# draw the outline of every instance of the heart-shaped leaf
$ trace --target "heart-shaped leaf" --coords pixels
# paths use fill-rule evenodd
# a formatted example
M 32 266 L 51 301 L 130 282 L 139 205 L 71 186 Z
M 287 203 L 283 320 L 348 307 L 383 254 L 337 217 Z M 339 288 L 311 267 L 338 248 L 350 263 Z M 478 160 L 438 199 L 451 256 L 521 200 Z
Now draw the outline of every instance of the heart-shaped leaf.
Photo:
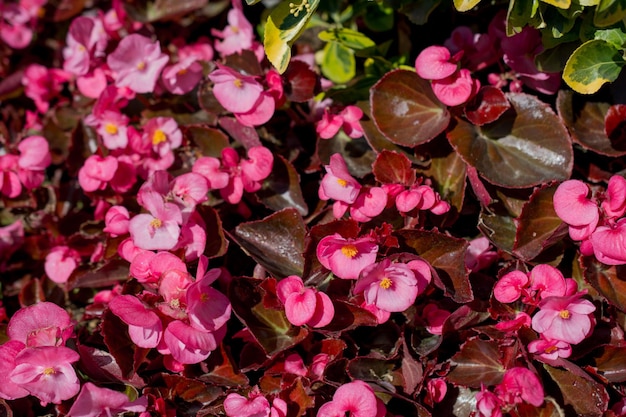
M 295 208 L 287 208 L 258 221 L 243 223 L 236 227 L 233 236 L 236 241 L 252 258 L 269 272 L 278 278 L 294 275 L 302 276 L 304 261 L 303 255 L 304 249 L 304 241 L 306 233 L 306 227 L 301 216 Z
M 421 78 L 413 71 L 399 69 L 389 72 L 372 87 L 370 94 L 370 105 L 373 120 L 377 127 L 390 141 L 399 145 L 412 147 L 430 140 L 442 132 L 449 125 L 450 115 L 446 107 L 435 96 L 429 83 Z
M 329 41 L 323 49 L 323 57 L 321 65 L 321 69 L 322 73 L 325 77 L 338 84 L 344 84 L 351 80 L 356 75 L 356 62 L 353 50 L 336 41 Z
M 403 244 L 413 249 L 435 269 L 437 273 L 433 282 L 457 303 L 465 303 L 473 300 L 473 295 L 468 276 L 468 271 L 465 265 L 465 253 L 469 245 L 466 240 L 452 237 L 435 231 L 417 230 L 400 230 L 397 235 Z
M 582 257 L 581 264 L 582 262 L 584 276 L 587 282 L 591 285 L 612 304 L 624 312 L 626 312 L 626 280 L 622 277 L 626 276 L 626 265 L 611 266 L 603 264 L 595 259 L 595 257 Z
M 511 107 L 509 102 L 501 89 L 491 86 L 484 86 L 479 91 L 475 97 L 464 107 L 464 112 L 469 121 L 476 125 L 482 125 L 496 121 L 503 113 Z
M 595 39 L 584 43 L 573 52 L 566 64 L 563 73 L 563 78 L 570 87 L 577 92 L 584 94 L 592 94 L 598 91 L 603 84 L 615 81 L 620 73 L 625 61 L 620 52 L 614 45 L 603 40 Z
M 602 385 L 595 381 L 581 369 L 575 365 L 568 362 L 565 369 L 557 368 L 544 363 L 544 368 L 557 385 L 561 391 L 564 403 L 571 406 L 577 415 L 584 416 L 601 416 L 607 410 L 608 398 L 608 394 L 606 390 Z
M 526 261 L 530 261 L 536 257 L 547 247 L 561 241 L 567 234 L 567 228 L 559 217 L 555 214 L 553 203 L 553 197 L 557 187 L 557 183 L 552 185 L 539 188 L 532 194 L 528 203 L 524 205 L 521 215 L 518 219 L 517 232 L 514 247 L 514 253 L 522 259 Z
M 565 127 L 549 106 L 533 96 L 520 93 L 509 93 L 507 96 L 513 107 L 495 122 L 481 127 L 474 126 L 458 118 L 456 125 L 447 135 L 451 144 L 466 162 L 473 167 L 488 181 L 496 185 L 509 188 L 524 188 L 554 180 L 564 180 L 570 177 L 573 164 L 573 151 L 569 135 Z
M 447 377 L 450 382 L 457 384 L 474 388 L 480 388 L 481 384 L 488 385 L 495 385 L 500 383 L 504 374 L 505 369 L 500 360 L 501 356 L 497 342 L 478 339 L 473 339 L 463 345 L 460 352 L 453 356 L 452 361 L 454 367 Z
M 376 158 L 373 167 L 373 172 L 375 177 L 378 182 L 389 184 L 402 184 L 408 186 L 412 185 L 415 181 L 415 173 L 411 166 L 410 160 L 403 154 L 391 151 L 383 150 Z
M 614 141 L 607 135 L 606 128 L 606 117 L 611 104 L 602 102 L 585 101 L 581 109 L 576 112 L 574 110 L 574 102 L 575 96 L 573 92 L 561 90 L 559 93 L 556 101 L 558 113 L 570 131 L 573 141 L 584 148 L 603 155 L 612 156 L 620 156 L 626 154 L 626 143 L 618 139 Z

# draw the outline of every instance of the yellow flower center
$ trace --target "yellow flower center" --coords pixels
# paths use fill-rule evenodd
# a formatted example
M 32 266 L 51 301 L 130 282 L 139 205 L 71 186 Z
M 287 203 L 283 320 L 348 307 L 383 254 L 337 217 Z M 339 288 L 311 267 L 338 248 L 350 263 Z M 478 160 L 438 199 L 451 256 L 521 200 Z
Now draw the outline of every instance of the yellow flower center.
M 175 298 L 171 300 L 170 305 L 172 308 L 176 309 L 180 308 L 180 300 Z
M 185 68 L 180 69 L 177 73 L 179 75 L 183 75 L 187 73 L 187 69 Z
M 358 250 L 355 245 L 351 244 L 346 244 L 348 245 L 344 245 L 341 249 L 342 254 L 349 258 L 353 258 L 358 254 Z
M 150 222 L 150 226 L 153 228 L 160 228 L 162 225 L 163 224 L 161 220 L 155 218 Z
M 146 63 L 143 61 L 139 61 L 141 62 L 137 63 L 136 67 L 139 71 L 143 71 L 146 67 Z
M 569 319 L 571 315 L 569 311 L 567 310 L 562 310 L 559 312 L 559 316 L 563 319 Z
M 208 301 L 209 299 L 208 295 L 206 293 L 202 293 L 200 296 L 200 301 L 204 303 Z
M 51 375 L 56 373 L 54 368 L 50 367 L 48 367 L 44 369 L 43 372 L 44 375 Z
M 232 31 L 232 32 L 236 34 L 239 33 L 240 30 L 238 26 L 232 26 L 230 27 Z
M 113 135 L 117 134 L 118 132 L 118 128 L 115 124 L 111 123 L 107 123 L 105 126 L 105 129 L 106 133 Z
M 338 178 L 337 181 L 338 184 L 342 187 L 346 187 L 348 183 L 346 180 Z
M 233 82 L 233 83 L 237 88 L 241 88 L 243 87 L 243 83 L 242 80 L 238 79 L 235 79 Z
M 392 285 L 393 283 L 389 278 L 385 277 L 380 281 L 379 286 L 384 289 L 389 289 Z
M 158 129 L 154 132 L 152 140 L 153 145 L 157 145 L 167 140 L 167 137 L 163 131 L 159 129 Z
M 545 349 L 545 352 L 549 354 L 554 352 L 559 349 L 557 347 L 553 345 L 554 346 L 551 346 Z

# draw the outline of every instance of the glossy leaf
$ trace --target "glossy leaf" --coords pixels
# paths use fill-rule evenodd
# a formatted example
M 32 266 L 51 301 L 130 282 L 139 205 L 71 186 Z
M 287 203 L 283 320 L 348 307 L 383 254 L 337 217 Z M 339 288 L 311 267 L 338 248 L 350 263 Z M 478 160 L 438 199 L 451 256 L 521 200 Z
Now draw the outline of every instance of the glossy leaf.
M 563 78 L 570 87 L 577 92 L 583 94 L 591 94 L 597 92 L 603 84 L 617 80 L 625 61 L 620 52 L 615 46 L 603 40 L 591 40 L 584 43 L 578 48 L 573 53 L 568 60 L 563 72 Z
M 524 402 L 517 405 L 516 414 L 520 417 L 563 417 L 565 413 L 554 399 L 546 396 L 544 403 L 539 407 Z
M 619 49 L 623 47 L 626 42 L 626 34 L 621 29 L 617 28 L 601 30 L 596 31 L 594 35 L 594 39 L 603 40 Z
M 114 259 L 114 260 L 107 262 L 99 267 L 90 269 L 73 275 L 70 280 L 71 288 L 99 288 L 113 285 L 119 282 L 127 280 L 129 275 L 129 267 L 128 262 L 118 259 Z
M 229 141 L 227 136 L 223 132 L 217 129 L 200 125 L 198 126 L 188 126 L 184 128 L 184 136 L 200 149 L 203 156 L 209 156 L 219 158 L 221 155 L 221 150 L 229 145 Z
M 565 369 L 563 369 L 544 364 L 544 368 L 558 386 L 562 394 L 564 403 L 571 406 L 577 415 L 586 415 L 590 416 L 601 415 L 606 411 L 608 402 L 608 394 L 603 386 L 589 377 L 585 372 L 575 365 L 570 363 Z
M 131 379 L 127 379 L 124 375 L 120 367 L 115 359 L 108 351 L 89 346 L 80 344 L 77 347 L 80 357 L 81 370 L 88 376 L 90 380 L 107 383 L 116 383 L 123 382 L 131 385 L 137 388 L 143 388 L 146 384 L 144 380 L 136 374 L 133 374 Z
M 289 323 L 283 311 L 265 308 L 261 300 L 260 286 L 261 280 L 241 277 L 232 281 L 229 290 L 229 298 L 234 312 L 247 327 L 254 338 L 263 348 L 267 355 L 273 356 L 301 342 L 309 332 L 304 328 L 293 326 Z
M 454 0 L 454 5 L 457 10 L 461 12 L 464 12 L 469 10 L 476 6 L 476 5 L 480 3 L 481 0 Z
M 501 213 L 491 213 L 485 210 L 482 210 L 479 217 L 478 227 L 485 236 L 498 248 L 507 252 L 512 252 L 514 246 L 517 229 L 514 218 L 507 214 Z
M 622 20 L 626 17 L 626 4 L 620 0 L 600 0 L 595 10 L 594 19 L 593 18 L 594 24 L 600 27 L 605 27 L 610 26 Z
M 430 140 L 442 132 L 447 127 L 450 120 L 450 115 L 446 107 L 435 96 L 429 83 L 418 76 L 415 72 L 404 70 L 395 70 L 388 73 L 372 87 L 370 95 L 370 105 L 373 120 L 380 131 L 391 141 L 399 145 L 412 147 Z
M 134 350 L 138 349 L 130 339 L 127 330 L 127 326 L 115 315 L 111 311 L 107 309 L 104 314 L 102 319 L 101 330 L 106 345 L 110 353 L 118 365 L 123 379 L 128 380 L 134 375 Z
M 338 28 L 321 32 L 317 35 L 322 41 L 329 42 L 333 41 L 339 43 L 347 48 L 356 51 L 375 47 L 377 44 L 364 34 L 354 30 L 346 28 Z
M 562 9 L 566 9 L 570 7 L 571 3 L 571 0 L 540 0 L 543 2 Z
M 626 273 L 626 265 L 611 266 L 603 264 L 595 259 L 595 257 L 582 257 L 581 260 L 584 276 L 587 282 L 611 303 L 616 307 L 626 313 L 626 282 L 623 278 Z
M 496 121 L 503 113 L 511 107 L 511 105 L 502 90 L 498 88 L 490 86 L 485 86 L 480 89 L 478 93 L 469 103 L 464 106 L 464 113 L 468 120 L 474 124 L 479 126 Z
M 391 151 L 383 150 L 376 158 L 373 167 L 373 172 L 377 181 L 381 183 L 392 184 L 396 183 L 408 186 L 412 185 L 415 181 L 415 173 L 411 166 L 410 160 L 403 154 Z
M 304 102 L 314 97 L 321 89 L 319 76 L 305 63 L 301 61 L 294 61 L 288 67 L 284 75 L 284 91 L 288 100 L 294 102 Z
M 216 399 L 223 389 L 210 387 L 206 384 L 195 379 L 189 378 L 179 375 L 168 374 L 162 373 L 162 377 L 165 384 L 165 389 L 160 390 L 164 395 L 164 397 L 172 400 L 179 398 L 187 402 L 192 402 L 207 403 Z
M 213 385 L 232 387 L 243 386 L 247 386 L 249 381 L 246 375 L 236 371 L 233 362 L 224 345 L 220 345 L 218 349 L 209 355 L 209 372 L 197 378 L 203 382 L 207 382 Z
M 290 275 L 302 275 L 304 260 L 302 253 L 304 252 L 304 239 L 307 231 L 302 218 L 296 208 L 287 208 L 271 215 L 261 220 L 239 224 L 235 229 L 234 236 L 236 241 L 254 260 L 265 268 L 273 275 L 277 277 L 284 277 Z
M 532 194 L 528 203 L 524 205 L 521 216 L 517 220 L 518 225 L 514 248 L 514 253 L 523 260 L 529 261 L 535 258 L 547 247 L 559 242 L 567 236 L 567 228 L 559 217 L 555 214 L 553 203 L 553 197 L 558 184 L 539 188 Z
M 463 205 L 465 195 L 466 183 L 466 164 L 457 153 L 450 149 L 447 153 L 443 152 L 442 154 L 438 153 L 431 156 L 431 161 L 429 169 L 424 172 L 424 175 L 433 179 L 436 186 L 436 191 L 440 194 L 441 198 L 451 204 L 452 207 L 456 209 L 456 213 L 460 213 Z M 454 214 L 453 212 L 446 215 Z
M 473 300 L 473 295 L 468 276 L 468 271 L 465 265 L 464 259 L 468 244 L 466 240 L 451 237 L 435 231 L 415 230 L 402 230 L 397 233 L 400 241 L 412 249 L 434 267 L 437 273 L 433 279 L 434 283 L 456 302 L 461 303 Z
M 286 398 L 283 398 L 290 404 L 295 404 L 298 408 L 295 415 L 302 416 L 306 414 L 306 410 L 312 408 L 315 402 L 313 397 L 310 396 L 308 392 L 308 387 L 309 386 L 305 387 L 301 378 L 297 378 L 291 387 L 287 388 L 284 393 Z
M 599 373 L 611 383 L 622 383 L 626 381 L 626 347 L 622 346 L 604 346 L 602 349 L 602 354 L 598 357 L 595 358 L 595 365 Z
M 513 107 L 494 123 L 478 127 L 458 119 L 456 125 L 447 135 L 450 143 L 467 163 L 476 168 L 480 175 L 493 184 L 509 188 L 524 188 L 554 180 L 564 180 L 570 177 L 573 164 L 573 152 L 569 135 L 565 127 L 549 106 L 533 96 L 519 93 L 509 93 L 508 97 Z
M 323 57 L 321 65 L 321 70 L 323 75 L 332 81 L 338 84 L 344 84 L 351 80 L 356 75 L 356 62 L 353 51 L 340 43 L 335 41 L 329 41 L 323 49 Z
M 296 208 L 300 214 L 304 216 L 308 214 L 308 208 L 303 196 L 300 186 L 300 177 L 292 164 L 279 154 L 274 159 L 274 163 L 269 177 L 265 180 L 263 188 L 255 193 L 261 202 L 272 210 L 277 211 L 291 207 Z
M 448 379 L 451 383 L 467 386 L 473 388 L 480 388 L 482 383 L 487 386 L 499 384 L 505 372 L 505 368 L 500 361 L 501 356 L 497 342 L 478 339 L 473 339 L 464 344 L 459 353 L 453 356 L 451 361 L 454 367 L 448 375 Z
M 280 73 L 284 73 L 289 63 L 291 56 L 291 47 L 300 34 L 304 29 L 307 23 L 317 8 L 320 0 L 305 0 L 296 4 L 286 1 L 281 1 L 275 9 L 269 15 L 265 26 L 264 35 L 264 46 L 265 52 L 269 60 Z
M 204 228 L 207 238 L 204 253 L 209 259 L 224 255 L 226 253 L 228 246 L 228 240 L 226 240 L 221 219 L 216 210 L 212 207 L 204 205 L 200 205 L 195 209 L 201 217 L 204 223 Z
M 606 132 L 606 118 L 610 105 L 609 103 L 589 101 L 585 101 L 581 109 L 576 112 L 574 110 L 574 105 L 575 97 L 573 92 L 569 91 L 560 91 L 557 100 L 557 109 L 559 114 L 571 133 L 573 141 L 581 146 L 585 149 L 604 155 L 611 156 L 620 156 L 626 154 L 626 141 L 622 140 L 621 136 L 611 139 Z M 622 120 L 618 119 L 612 119 L 620 125 Z M 614 134 L 619 133 L 616 130 Z

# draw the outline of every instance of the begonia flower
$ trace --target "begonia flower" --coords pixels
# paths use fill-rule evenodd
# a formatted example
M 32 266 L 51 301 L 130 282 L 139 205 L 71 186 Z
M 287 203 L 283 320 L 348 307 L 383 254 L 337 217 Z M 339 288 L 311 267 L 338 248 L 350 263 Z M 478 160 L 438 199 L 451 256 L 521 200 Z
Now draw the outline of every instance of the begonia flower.
M 73 335 L 73 327 L 71 319 L 67 311 L 53 303 L 44 301 L 17 310 L 11 318 L 7 327 L 7 334 L 11 340 L 18 341 L 28 347 L 51 346 L 62 346 Z
M 541 337 L 542 338 L 531 341 L 528 345 L 528 352 L 535 354 L 544 359 L 551 360 L 557 360 L 559 357 L 564 358 L 571 356 L 572 350 L 571 346 L 569 343 L 559 340 L 552 340 Z
M 442 402 L 447 392 L 447 386 L 446 382 L 444 378 L 436 378 L 428 380 L 426 388 L 429 396 L 433 402 L 437 403 Z
M 355 220 L 361 222 L 368 222 L 383 212 L 387 203 L 387 193 L 382 187 L 363 187 L 354 203 L 350 207 L 350 216 Z
M 482 385 L 480 391 L 476 395 L 476 407 L 479 413 L 480 417 L 502 417 L 502 411 L 501 409 L 504 404 L 497 395 L 489 391 Z
M 495 298 L 502 303 L 511 303 L 520 298 L 529 281 L 528 275 L 521 271 L 515 270 L 506 274 L 500 278 L 494 287 L 493 293 Z
M 326 173 L 320 182 L 319 195 L 320 199 L 325 200 L 331 199 L 349 204 L 354 203 L 359 195 L 361 187 L 360 183 L 350 175 L 346 162 L 341 154 L 337 153 L 331 156 L 329 164 L 325 166 Z
M 120 42 L 117 47 L 107 58 L 107 63 L 110 68 L 115 74 L 115 85 L 118 87 L 127 87 L 137 93 L 148 93 L 154 91 L 155 86 L 159 76 L 169 59 L 167 55 L 163 54 L 158 41 L 153 42 L 148 38 L 138 34 L 134 33 L 123 38 Z
M 553 201 L 555 212 L 559 218 L 569 225 L 578 226 L 594 225 L 598 223 L 599 216 L 597 204 L 587 197 L 590 191 L 587 185 L 581 181 L 577 180 L 569 180 L 560 184 L 554 194 Z
M 364 237 L 356 239 L 349 239 L 343 238 L 340 234 L 336 233 L 322 238 L 318 244 L 316 252 L 318 259 L 323 266 L 331 271 L 336 276 L 343 279 L 357 279 L 361 271 L 369 265 L 374 264 L 378 250 L 378 246 L 370 237 Z
M 125 393 L 106 388 L 99 387 L 90 382 L 86 382 L 81 389 L 79 394 L 74 400 L 72 405 L 67 415 L 69 417 L 109 417 L 113 415 L 128 412 L 140 413 L 145 411 L 148 404 L 147 397 L 141 397 L 131 402 Z
M 443 334 L 443 328 L 446 320 L 452 314 L 448 311 L 440 308 L 434 303 L 428 303 L 422 311 L 422 316 L 426 324 L 426 329 L 429 333 L 437 335 Z
M 433 80 L 431 85 L 434 93 L 441 102 L 448 106 L 457 106 L 466 102 L 480 90 L 480 82 L 477 80 L 472 78 L 468 69 L 461 69 L 456 73 L 446 78 L 438 80 Z
M 137 297 L 130 295 L 120 295 L 113 298 L 109 304 L 109 310 L 128 325 L 128 331 L 130 338 L 137 346 L 145 348 L 155 348 L 159 343 L 163 335 L 163 330 L 161 321 L 158 315 L 146 306 Z
M 183 364 L 191 364 L 198 363 L 208 358 L 211 352 L 216 349 L 219 343 L 225 334 L 226 326 L 222 326 L 215 332 L 209 332 L 197 329 L 190 325 L 179 320 L 175 320 L 170 322 L 164 332 L 163 340 L 173 358 Z
M 352 138 L 358 138 L 363 136 L 363 130 L 360 124 L 360 120 L 363 116 L 363 112 L 359 107 L 352 105 L 348 105 L 338 114 L 331 114 L 328 107 L 325 108 L 322 118 L 316 125 L 316 130 L 321 139 L 329 139 L 335 136 L 342 127 L 347 135 Z
M 379 403 L 371 387 L 366 383 L 360 380 L 356 380 L 340 386 L 335 392 L 332 401 L 323 404 L 318 411 L 317 417 L 334 417 L 343 416 L 347 413 L 354 417 L 381 417 L 386 414 L 386 410 L 383 404 L 382 408 Z
M 501 382 L 496 389 L 496 393 L 507 403 L 511 405 L 517 404 L 524 401 L 538 408 L 544 401 L 544 391 L 540 381 L 536 374 L 529 370 L 522 367 L 514 367 L 506 371 Z
M 466 251 L 464 260 L 466 266 L 470 271 L 475 272 L 488 268 L 492 264 L 498 259 L 498 253 L 491 249 L 491 244 L 488 238 L 484 236 L 481 236 L 471 240 L 470 239 L 469 246 Z
M 405 310 L 414 303 L 418 293 L 417 279 L 413 271 L 405 264 L 397 262 L 392 264 L 389 259 L 385 259 L 378 263 L 369 265 L 362 270 L 354 288 L 354 293 L 363 293 L 366 303 L 375 305 L 379 308 L 391 312 L 400 312 Z
M 163 201 L 163 197 L 158 193 L 154 192 L 146 192 L 143 198 L 144 207 L 151 213 L 138 214 L 131 219 L 129 225 L 129 231 L 135 245 L 141 249 L 150 250 L 169 250 L 175 246 L 180 235 L 180 226 L 182 223 L 182 216 L 180 208 L 174 203 L 167 203 Z
M 31 23 L 31 17 L 26 9 L 19 4 L 9 3 L 0 4 L 0 37 L 9 47 L 17 49 L 22 49 L 29 45 L 33 37 L 33 31 L 29 24 Z
M 6 196 L 10 198 L 14 198 L 20 195 L 22 191 L 22 185 L 18 175 L 15 171 L 15 169 L 18 164 L 18 157 L 15 155 L 8 154 L 6 155 L 0 155 L 0 191 Z
M 87 192 L 91 192 L 99 190 L 103 190 L 107 187 L 107 183 L 112 180 L 118 167 L 118 161 L 114 156 L 110 156 L 103 157 L 99 155 L 90 155 L 78 172 L 78 178 L 80 186 Z
M 532 328 L 539 333 L 545 338 L 553 340 L 558 340 L 573 344 L 579 343 L 583 340 L 591 333 L 592 327 L 592 319 L 591 315 L 596 309 L 594 305 L 590 301 L 580 298 L 584 295 L 584 291 L 564 298 L 555 296 L 544 298 L 538 305 L 540 309 L 532 318 Z
M 248 21 L 240 8 L 236 7 L 228 11 L 227 18 L 228 24 L 223 30 L 211 29 L 211 34 L 220 40 L 215 40 L 215 49 L 224 57 L 236 53 L 240 53 L 244 50 L 248 50 L 252 49 L 254 37 L 253 27 Z
M 415 63 L 416 73 L 422 78 L 426 80 L 441 80 L 450 76 L 456 72 L 458 68 L 458 56 L 453 57 L 447 47 L 433 45 L 435 46 L 430 46 L 421 51 L 417 57 Z
M 152 145 L 153 150 L 161 157 L 173 150 L 181 146 L 182 142 L 182 134 L 175 120 L 170 117 L 157 117 L 149 120 L 144 127 L 144 136 Z
M 601 206 L 606 216 L 616 218 L 623 216 L 626 211 L 626 179 L 619 175 L 613 175 L 609 180 L 606 192 L 606 199 L 602 202 Z
M 253 76 L 246 76 L 226 66 L 220 66 L 208 75 L 209 79 L 214 83 L 213 88 L 213 93 L 221 105 L 227 110 L 233 113 L 245 113 L 251 111 L 261 97 L 263 91 L 263 87 Z
M 18 161 L 18 166 L 23 169 L 34 171 L 43 171 L 51 164 L 51 158 L 48 141 L 43 136 L 28 136 L 20 141 L 18 145 L 18 149 L 20 153 Z
M 192 168 L 192 172 L 201 174 L 207 182 L 209 189 L 220 189 L 226 187 L 229 181 L 229 173 L 221 170 L 221 163 L 218 158 L 203 156 L 196 160 Z
M 268 417 L 270 414 L 270 405 L 268 400 L 259 392 L 257 388 L 250 392 L 248 398 L 236 393 L 232 393 L 228 394 L 224 401 L 224 411 L 228 417 Z
M 24 397 L 29 395 L 29 391 L 24 388 L 19 384 L 12 382 L 9 374 L 16 368 L 15 359 L 17 356 L 25 347 L 24 343 L 17 340 L 9 340 L 0 345 L 0 398 L 7 400 L 12 400 Z
M 334 307 L 329 297 L 324 293 L 313 288 L 306 288 L 303 283 L 300 277 L 294 275 L 284 278 L 276 284 L 277 296 L 285 307 L 285 314 L 289 322 L 296 326 L 308 325 L 312 327 L 323 327 L 329 324 L 332 320 L 334 316 Z
M 72 21 L 69 28 L 66 40 L 66 45 L 62 52 L 64 58 L 63 69 L 68 72 L 77 76 L 82 76 L 87 74 L 91 67 L 93 58 L 103 57 L 108 38 L 100 19 L 94 17 L 84 16 L 79 16 Z
M 619 265 L 626 264 L 626 218 L 622 218 L 612 226 L 598 226 L 588 239 L 593 247 L 593 252 L 598 261 L 608 265 Z
M 78 266 L 80 262 L 80 256 L 77 251 L 67 246 L 62 245 L 53 247 L 46 256 L 44 267 L 47 276 L 53 281 L 60 284 L 67 282 L 67 281 L 73 272 Z
M 41 113 L 47 112 L 53 99 L 62 91 L 63 84 L 70 80 L 70 75 L 66 72 L 60 69 L 54 68 L 50 68 L 37 64 L 30 64 L 25 70 L 23 75 L 22 82 L 25 88 L 25 95 L 34 101 L 38 111 Z
M 203 70 L 201 65 L 197 61 L 195 57 L 191 56 L 190 57 L 183 59 L 176 63 L 165 67 L 161 75 L 162 82 L 166 89 L 171 93 L 179 95 L 182 95 L 192 91 L 203 77 Z
M 541 299 L 552 296 L 562 296 L 566 295 L 566 282 L 562 273 L 556 268 L 550 265 L 544 264 L 539 264 L 530 271 L 529 276 L 530 290 L 534 291 L 539 294 Z
M 127 127 L 129 122 L 129 118 L 117 110 L 106 110 L 99 116 L 98 123 L 97 132 L 101 135 L 104 146 L 109 150 L 122 149 L 126 148 L 128 141 Z
M 15 367 L 9 375 L 12 382 L 27 390 L 32 395 L 38 398 L 43 405 L 50 403 L 59 404 L 63 401 L 74 397 L 80 391 L 80 383 L 71 364 L 79 360 L 80 356 L 74 351 L 65 347 L 43 346 L 23 349 L 15 358 Z
M 219 291 L 209 285 L 212 283 L 211 275 L 215 275 L 219 276 L 220 269 L 211 269 L 204 277 L 197 280 L 187 288 L 186 297 L 187 311 L 190 323 L 195 328 L 209 332 L 215 331 L 225 325 L 231 315 L 231 305 L 229 299 Z

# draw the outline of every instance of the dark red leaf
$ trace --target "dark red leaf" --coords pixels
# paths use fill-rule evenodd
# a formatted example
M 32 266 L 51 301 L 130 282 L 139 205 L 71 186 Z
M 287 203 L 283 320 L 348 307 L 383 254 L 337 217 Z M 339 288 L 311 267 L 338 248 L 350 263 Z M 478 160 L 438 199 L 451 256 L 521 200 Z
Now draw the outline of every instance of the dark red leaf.
M 229 146 L 229 141 L 228 136 L 218 129 L 199 125 L 197 125 L 184 127 L 184 136 L 192 143 L 198 147 L 202 155 L 211 157 L 220 158 L 222 149 L 223 149 Z
M 391 184 L 396 183 L 408 186 L 412 186 L 415 181 L 415 171 L 412 169 L 410 160 L 404 155 L 397 152 L 384 150 L 377 156 L 373 166 L 373 172 L 377 181 L 381 183 Z
M 498 88 L 491 86 L 483 86 L 478 93 L 464 108 L 465 115 L 469 121 L 476 125 L 482 125 L 493 122 L 499 118 L 511 106 L 504 93 Z
M 283 82 L 285 95 L 289 101 L 296 102 L 304 102 L 314 97 L 321 88 L 319 76 L 304 62 L 294 60 L 289 65 L 283 76 L 284 80 Z
M 219 125 L 234 139 L 243 145 L 247 149 L 257 146 L 262 146 L 257 131 L 252 127 L 242 125 L 238 120 L 232 117 L 221 117 L 219 120 Z
M 278 211 L 289 207 L 296 208 L 300 214 L 304 216 L 308 214 L 308 207 L 304 199 L 300 185 L 300 177 L 292 164 L 280 155 L 276 155 L 270 176 L 265 180 L 264 187 L 260 190 L 256 192 L 256 195 L 263 204 L 274 211 Z
M 122 378 L 127 380 L 133 377 L 134 371 L 134 353 L 136 347 L 128 335 L 127 326 L 125 323 L 109 310 L 106 310 L 103 315 L 101 325 L 101 331 L 109 351 L 115 360 L 120 369 Z
M 611 303 L 616 307 L 626 313 L 626 281 L 624 278 L 626 275 L 626 265 L 611 266 L 603 264 L 595 259 L 595 257 L 581 257 L 581 262 L 585 279 L 594 288 Z
M 602 347 L 602 353 L 600 357 L 595 358 L 595 364 L 599 373 L 611 383 L 621 383 L 626 381 L 626 347 L 622 346 L 609 346 Z
M 453 383 L 474 388 L 480 388 L 482 383 L 487 386 L 499 384 L 505 372 L 505 368 L 500 361 L 501 356 L 498 343 L 494 341 L 487 341 L 479 339 L 472 339 L 462 346 L 461 351 L 452 357 L 452 362 L 454 367 L 448 375 L 448 380 Z
M 561 361 L 561 365 L 565 365 L 565 369 L 563 369 L 544 364 L 544 368 L 560 389 L 562 393 L 564 404 L 572 406 L 577 415 L 586 416 L 601 416 L 607 410 L 609 397 L 607 391 L 602 385 L 595 381 L 581 369 L 572 363 L 565 361 Z
M 620 150 L 626 150 L 626 105 L 622 104 L 618 104 L 616 105 L 612 105 L 608 110 L 605 117 L 605 133 L 609 138 L 613 147 Z
M 144 380 L 136 374 L 133 373 L 131 379 L 127 379 L 124 375 L 120 367 L 115 359 L 109 352 L 79 343 L 78 350 L 80 354 L 80 361 L 81 371 L 88 375 L 90 380 L 107 383 L 116 383 L 123 382 L 131 385 L 138 389 L 143 388 L 146 384 Z
M 97 288 L 110 286 L 128 279 L 129 275 L 129 266 L 128 262 L 120 259 L 114 259 L 96 268 L 95 269 L 92 265 L 91 268 L 81 272 L 80 274 L 73 274 L 69 282 L 70 284 L 69 289 L 76 288 Z

